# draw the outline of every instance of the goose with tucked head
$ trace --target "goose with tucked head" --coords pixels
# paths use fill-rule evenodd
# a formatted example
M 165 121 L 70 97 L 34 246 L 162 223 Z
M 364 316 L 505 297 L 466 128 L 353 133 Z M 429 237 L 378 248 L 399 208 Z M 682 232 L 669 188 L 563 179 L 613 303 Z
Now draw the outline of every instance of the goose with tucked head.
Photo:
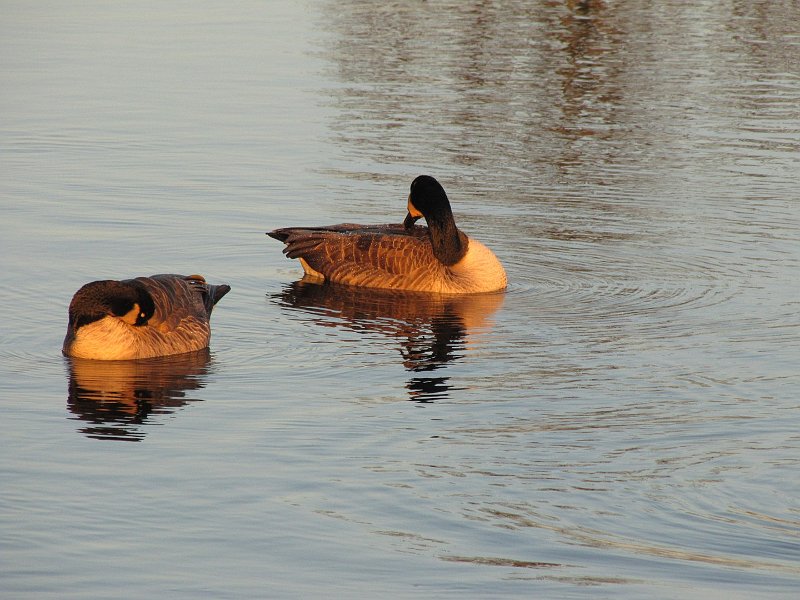
M 464 294 L 499 291 L 507 286 L 507 275 L 495 254 L 479 241 L 469 237 L 457 228 L 447 195 L 437 179 L 422 174 L 412 182 L 408 199 L 408 213 L 403 224 L 373 225 L 344 224 L 320 227 L 291 227 L 270 231 L 268 235 L 285 243 L 284 253 L 288 258 L 298 258 L 308 278 L 356 286 L 451 294 Z M 425 218 L 428 227 L 414 225 L 419 218 Z
M 64 354 L 71 357 L 101 360 L 123 360 L 149 358 L 197 351 L 208 347 L 210 338 L 210 317 L 213 307 L 231 288 L 227 285 L 209 285 L 201 275 L 185 275 L 162 274 L 125 280 L 104 280 L 87 283 L 76 292 L 69 305 L 69 323 L 62 350 Z

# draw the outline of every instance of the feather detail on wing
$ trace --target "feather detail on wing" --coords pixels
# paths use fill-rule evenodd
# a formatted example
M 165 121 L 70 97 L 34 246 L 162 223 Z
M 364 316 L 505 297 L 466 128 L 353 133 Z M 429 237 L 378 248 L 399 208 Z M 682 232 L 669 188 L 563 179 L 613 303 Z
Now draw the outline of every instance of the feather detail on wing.
M 155 311 L 151 318 L 137 332 L 142 338 L 150 340 L 150 344 L 160 344 L 167 347 L 172 351 L 187 351 L 207 347 L 210 334 L 209 318 L 214 305 L 230 288 L 226 285 L 214 286 L 209 284 L 200 276 L 183 277 L 179 275 L 164 274 L 147 277 L 137 278 L 144 286 L 153 299 L 155 306 Z
M 273 231 L 269 235 L 284 242 L 286 246 L 284 252 L 288 258 L 301 258 L 315 271 L 331 282 L 359 286 L 416 290 L 430 290 L 431 282 L 447 278 L 446 268 L 438 262 L 434 256 L 426 228 L 417 226 L 407 230 L 401 225 L 365 225 L 342 224 L 327 227 L 287 228 Z

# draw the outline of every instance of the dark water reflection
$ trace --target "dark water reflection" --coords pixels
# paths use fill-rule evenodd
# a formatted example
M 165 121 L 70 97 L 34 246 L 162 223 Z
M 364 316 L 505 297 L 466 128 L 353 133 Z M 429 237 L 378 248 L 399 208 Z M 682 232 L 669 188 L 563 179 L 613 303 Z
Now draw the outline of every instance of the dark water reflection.
M 151 359 L 124 361 L 101 361 L 71 358 L 65 359 L 69 366 L 69 381 L 67 407 L 74 417 L 88 424 L 79 430 L 90 438 L 111 440 L 140 441 L 146 434 L 145 425 L 152 424 L 152 417 L 159 415 L 168 415 L 199 398 L 191 398 L 189 394 L 205 387 L 205 376 L 209 371 L 210 353 L 207 349 L 199 352 Z
M 413 376 L 405 383 L 411 400 L 424 403 L 446 398 L 453 387 L 446 375 L 433 376 L 433 372 L 445 368 L 450 362 L 459 360 L 470 350 L 471 338 L 491 331 L 493 314 L 503 305 L 504 293 L 483 294 L 455 297 L 382 290 L 367 290 L 346 286 L 322 284 L 301 280 L 288 285 L 279 293 L 272 296 L 273 301 L 285 308 L 309 313 L 311 322 L 322 327 L 338 327 L 396 342 L 403 365 Z

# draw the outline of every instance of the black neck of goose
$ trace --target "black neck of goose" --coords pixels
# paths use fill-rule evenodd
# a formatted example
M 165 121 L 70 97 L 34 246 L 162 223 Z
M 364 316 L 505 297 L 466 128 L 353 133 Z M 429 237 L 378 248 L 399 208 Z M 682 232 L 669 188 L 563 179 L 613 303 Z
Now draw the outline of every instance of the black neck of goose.
M 439 262 L 447 266 L 451 266 L 461 260 L 466 253 L 468 244 L 466 236 L 458 230 L 451 214 L 448 218 L 439 219 L 439 218 L 426 217 L 431 241 L 434 254 Z

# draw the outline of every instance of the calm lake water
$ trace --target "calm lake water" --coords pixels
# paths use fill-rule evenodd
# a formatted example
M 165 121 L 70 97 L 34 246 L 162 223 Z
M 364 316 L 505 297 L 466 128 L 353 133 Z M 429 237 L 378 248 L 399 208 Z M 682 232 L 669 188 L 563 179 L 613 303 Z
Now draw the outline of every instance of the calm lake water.
M 6 0 L 0 25 L 0 190 L 2 258 L 0 341 L 0 597 L 17 599 L 110 598 L 795 598 L 800 588 L 800 5 L 790 0 L 421 2 L 399 1 L 40 3 Z M 436 176 L 449 192 L 460 227 L 496 250 L 512 282 L 506 294 L 450 299 L 375 293 L 299 283 L 301 271 L 264 232 L 279 226 L 403 220 L 409 183 L 420 172 Z M 199 273 L 233 288 L 215 310 L 211 352 L 165 360 L 105 365 L 60 356 L 70 297 L 86 281 L 162 272 Z

